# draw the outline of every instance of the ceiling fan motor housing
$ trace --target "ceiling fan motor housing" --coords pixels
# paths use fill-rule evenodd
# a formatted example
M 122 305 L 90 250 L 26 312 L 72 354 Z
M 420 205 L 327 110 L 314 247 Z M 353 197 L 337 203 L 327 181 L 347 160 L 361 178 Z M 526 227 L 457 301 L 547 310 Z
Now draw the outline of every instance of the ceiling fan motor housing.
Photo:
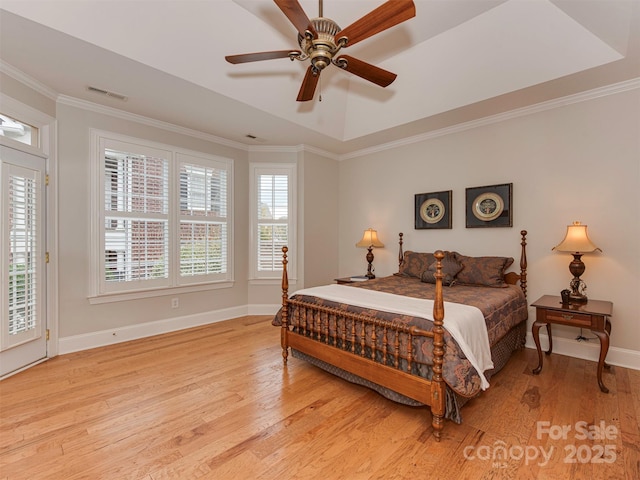
M 299 44 L 302 50 L 307 54 L 311 61 L 311 63 L 317 71 L 320 71 L 329 65 L 339 49 L 335 41 L 335 35 L 342 29 L 333 20 L 322 17 L 310 20 L 318 35 L 315 40 L 311 35 L 306 36 L 298 35 Z

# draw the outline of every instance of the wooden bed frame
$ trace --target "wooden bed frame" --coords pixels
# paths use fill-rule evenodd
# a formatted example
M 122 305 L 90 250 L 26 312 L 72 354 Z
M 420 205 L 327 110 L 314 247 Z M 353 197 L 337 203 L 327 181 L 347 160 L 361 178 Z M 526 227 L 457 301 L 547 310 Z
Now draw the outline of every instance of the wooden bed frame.
M 444 422 L 445 406 L 445 385 L 442 375 L 442 367 L 444 356 L 444 306 L 442 284 L 442 261 L 444 254 L 441 250 L 434 252 L 437 264 L 435 276 L 436 282 L 433 312 L 433 330 L 429 331 L 413 326 L 409 327 L 385 322 L 365 314 L 350 313 L 289 298 L 288 291 L 287 255 L 288 249 L 285 245 L 282 249 L 283 255 L 281 329 L 281 341 L 283 361 L 286 366 L 290 347 L 369 381 L 387 388 L 431 407 L 433 429 L 436 440 L 440 440 Z M 413 337 L 429 337 L 433 339 L 433 375 L 431 380 L 411 374 Z M 526 244 L 527 231 L 521 230 L 521 243 L 520 274 L 511 271 L 505 275 L 505 282 L 515 285 L 519 281 L 526 298 L 527 271 Z M 341 336 L 342 343 L 330 342 L 328 321 L 323 331 L 320 320 L 322 314 L 344 319 L 343 326 L 336 334 Z M 290 329 L 289 305 L 305 309 L 305 319 L 311 315 L 311 325 L 296 323 L 300 333 Z M 401 355 L 399 351 L 399 334 L 407 335 L 407 355 Z M 385 360 L 390 353 L 394 360 L 391 365 L 374 360 L 379 350 Z M 376 327 L 383 330 L 382 347 L 377 348 Z M 372 347 L 369 356 L 365 352 L 365 332 L 371 341 Z M 356 324 L 360 330 L 360 347 L 356 353 Z M 403 261 L 402 236 L 400 232 L 399 247 L 399 262 Z M 393 332 L 391 345 L 386 338 L 389 331 Z M 407 369 L 400 368 L 401 362 Z M 351 324 L 347 329 L 347 319 Z

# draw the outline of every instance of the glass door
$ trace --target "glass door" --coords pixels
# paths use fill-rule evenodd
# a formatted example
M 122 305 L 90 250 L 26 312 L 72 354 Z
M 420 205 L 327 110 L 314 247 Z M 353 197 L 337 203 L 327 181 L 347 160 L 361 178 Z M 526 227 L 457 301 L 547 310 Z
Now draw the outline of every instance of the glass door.
M 47 350 L 45 307 L 46 293 L 45 248 L 45 159 L 19 150 L 0 145 L 0 213 L 1 217 L 0 256 L 1 288 L 0 297 L 0 378 L 46 358 Z

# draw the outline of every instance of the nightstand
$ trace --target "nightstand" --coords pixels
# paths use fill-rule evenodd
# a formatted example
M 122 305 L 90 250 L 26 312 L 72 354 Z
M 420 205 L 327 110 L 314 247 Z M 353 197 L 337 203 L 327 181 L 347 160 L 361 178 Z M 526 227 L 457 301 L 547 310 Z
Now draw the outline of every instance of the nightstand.
M 543 359 L 539 337 L 539 330 L 542 325 L 546 325 L 549 341 L 549 348 L 546 354 L 551 354 L 552 348 L 551 324 L 557 324 L 590 329 L 600 339 L 600 352 L 597 370 L 597 381 L 602 392 L 608 393 L 609 391 L 602 381 L 602 369 L 611 367 L 605 361 L 609 346 L 609 338 L 611 330 L 611 323 L 609 318 L 612 314 L 613 306 L 612 302 L 589 299 L 587 303 L 581 304 L 562 304 L 560 296 L 545 295 L 531 305 L 536 308 L 536 319 L 532 327 L 532 333 L 538 354 L 539 365 L 533 370 L 533 374 L 538 374 L 542 371 Z

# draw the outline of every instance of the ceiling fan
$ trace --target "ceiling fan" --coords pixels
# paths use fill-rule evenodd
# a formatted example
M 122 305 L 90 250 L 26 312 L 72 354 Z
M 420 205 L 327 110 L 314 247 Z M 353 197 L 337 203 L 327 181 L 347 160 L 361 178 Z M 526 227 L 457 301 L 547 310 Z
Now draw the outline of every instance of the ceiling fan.
M 303 61 L 311 59 L 296 100 L 301 102 L 312 100 L 322 70 L 331 64 L 382 87 L 390 85 L 396 78 L 395 74 L 348 55 L 338 55 L 341 49 L 348 47 L 407 20 L 415 16 L 415 6 L 412 0 L 389 0 L 342 30 L 334 20 L 323 17 L 323 1 L 319 0 L 319 16 L 310 20 L 297 0 L 273 0 L 298 31 L 298 43 L 301 50 L 283 50 L 252 53 L 226 56 L 225 58 L 229 63 L 236 64 L 273 59 L 286 58 Z

